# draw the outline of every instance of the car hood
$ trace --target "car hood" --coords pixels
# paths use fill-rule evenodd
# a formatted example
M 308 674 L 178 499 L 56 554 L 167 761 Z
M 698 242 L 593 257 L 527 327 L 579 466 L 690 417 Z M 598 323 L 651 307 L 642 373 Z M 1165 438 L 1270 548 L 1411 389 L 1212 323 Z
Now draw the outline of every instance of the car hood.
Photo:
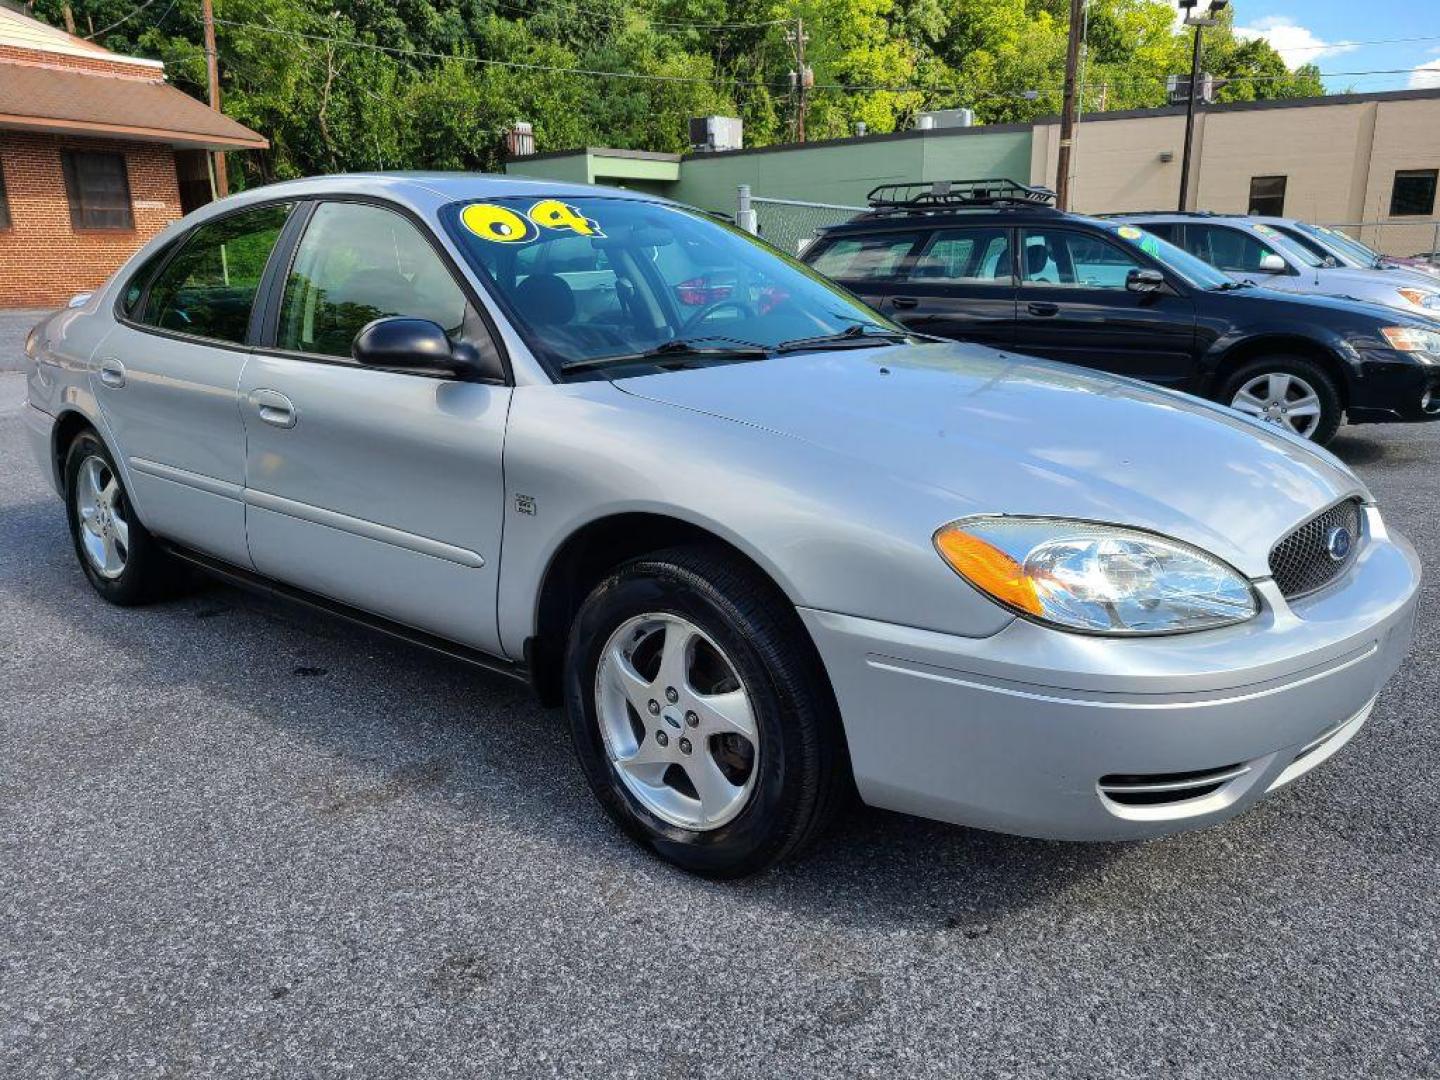
M 884 470 L 903 499 L 907 485 L 921 485 L 944 494 L 950 519 L 973 513 L 1037 514 L 1101 521 L 1150 529 L 1209 550 L 1253 578 L 1268 575 L 1268 551 L 1292 527 L 1343 496 L 1365 490 L 1344 465 L 1321 449 L 1196 398 L 1129 380 L 972 345 L 938 344 L 792 354 L 773 359 L 623 379 L 614 384 L 630 394 L 765 429 Z

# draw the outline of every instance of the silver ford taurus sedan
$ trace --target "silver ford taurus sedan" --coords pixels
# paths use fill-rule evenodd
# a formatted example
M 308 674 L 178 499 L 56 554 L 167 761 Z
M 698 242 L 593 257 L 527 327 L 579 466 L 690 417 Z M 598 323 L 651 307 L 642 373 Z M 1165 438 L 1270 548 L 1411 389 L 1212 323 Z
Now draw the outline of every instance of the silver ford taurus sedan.
M 626 832 L 685 869 L 720 877 L 755 872 L 813 842 L 853 789 L 870 804 L 967 825 L 1043 837 L 1098 840 L 1151 836 L 1225 820 L 1324 761 L 1359 731 L 1410 642 L 1420 568 L 1412 548 L 1388 529 L 1364 484 L 1327 452 L 1230 410 L 1146 385 L 980 347 L 918 339 L 767 246 L 709 217 L 638 193 L 475 176 L 369 175 L 287 182 L 220 201 L 167 228 L 97 292 L 41 324 L 29 338 L 29 426 L 38 458 L 65 503 L 80 567 L 106 600 L 135 605 L 178 588 L 184 562 L 309 603 L 532 683 L 545 702 L 565 704 L 577 757 L 601 804 Z

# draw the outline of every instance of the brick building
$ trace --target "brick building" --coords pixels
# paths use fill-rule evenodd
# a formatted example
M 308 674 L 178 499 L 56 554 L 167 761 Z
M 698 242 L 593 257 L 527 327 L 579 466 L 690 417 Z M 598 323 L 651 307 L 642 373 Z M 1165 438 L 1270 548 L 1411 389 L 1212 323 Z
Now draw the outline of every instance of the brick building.
M 125 57 L 0 6 L 0 307 L 49 307 L 100 284 L 120 263 L 163 226 L 213 198 L 207 150 L 265 149 L 266 139 L 166 83 L 161 62 Z

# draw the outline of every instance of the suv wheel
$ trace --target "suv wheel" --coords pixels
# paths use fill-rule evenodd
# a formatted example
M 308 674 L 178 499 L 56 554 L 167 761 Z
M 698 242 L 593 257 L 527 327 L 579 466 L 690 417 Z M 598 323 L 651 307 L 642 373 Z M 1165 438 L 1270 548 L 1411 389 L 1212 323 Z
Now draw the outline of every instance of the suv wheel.
M 1338 394 L 1329 376 L 1314 363 L 1299 357 L 1276 356 L 1258 359 L 1243 366 L 1226 381 L 1219 396 L 1222 402 L 1259 419 L 1284 427 L 1296 434 L 1320 444 L 1328 443 L 1338 429 L 1343 411 Z
M 68 448 L 64 469 L 67 516 L 74 546 L 82 568 L 94 587 L 107 601 L 124 606 L 140 604 L 161 597 L 175 579 L 169 560 L 133 512 L 119 474 L 107 449 L 96 435 L 87 431 L 77 436 Z
M 823 832 L 849 787 L 840 723 L 828 683 L 796 617 L 770 583 L 734 555 L 719 549 L 683 548 L 639 559 L 624 566 L 590 593 L 572 627 L 566 658 L 566 701 L 573 743 L 590 785 L 610 816 L 630 835 L 676 865 L 709 877 L 735 877 L 757 872 L 803 849 Z

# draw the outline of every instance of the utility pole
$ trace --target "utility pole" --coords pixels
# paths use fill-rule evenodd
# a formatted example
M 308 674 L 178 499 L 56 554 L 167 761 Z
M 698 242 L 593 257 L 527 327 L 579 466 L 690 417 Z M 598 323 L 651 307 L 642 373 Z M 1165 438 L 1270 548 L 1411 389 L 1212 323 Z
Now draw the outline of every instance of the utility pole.
M 1077 107 L 1076 95 L 1077 73 L 1084 22 L 1085 0 L 1070 0 L 1070 16 L 1060 126 L 1056 184 L 1056 207 L 1062 210 L 1069 208 L 1071 163 Z
M 209 101 L 210 107 L 217 112 L 221 111 L 220 90 L 213 7 L 212 0 L 202 0 L 202 10 L 204 37 L 204 46 L 207 64 Z M 228 196 L 228 179 L 224 151 L 215 151 L 212 155 L 215 188 L 218 197 Z
M 1178 209 L 1183 212 L 1187 209 L 1196 107 L 1199 92 L 1202 55 L 1202 33 L 1205 26 L 1216 25 L 1216 17 L 1228 4 L 1230 0 L 1210 0 L 1207 16 L 1197 16 L 1192 13 L 1198 0 L 1180 0 L 1180 6 L 1186 13 L 1185 22 L 1193 27 L 1194 33 L 1191 70 L 1187 98 L 1186 120 L 1179 187 Z
M 806 142 L 805 122 L 808 106 L 807 95 L 814 82 L 813 71 L 805 63 L 805 47 L 808 39 L 803 26 L 803 18 L 797 17 L 795 29 L 786 33 L 786 40 L 793 48 L 795 60 L 795 68 L 790 71 L 791 88 L 796 97 L 795 125 L 797 142 Z

